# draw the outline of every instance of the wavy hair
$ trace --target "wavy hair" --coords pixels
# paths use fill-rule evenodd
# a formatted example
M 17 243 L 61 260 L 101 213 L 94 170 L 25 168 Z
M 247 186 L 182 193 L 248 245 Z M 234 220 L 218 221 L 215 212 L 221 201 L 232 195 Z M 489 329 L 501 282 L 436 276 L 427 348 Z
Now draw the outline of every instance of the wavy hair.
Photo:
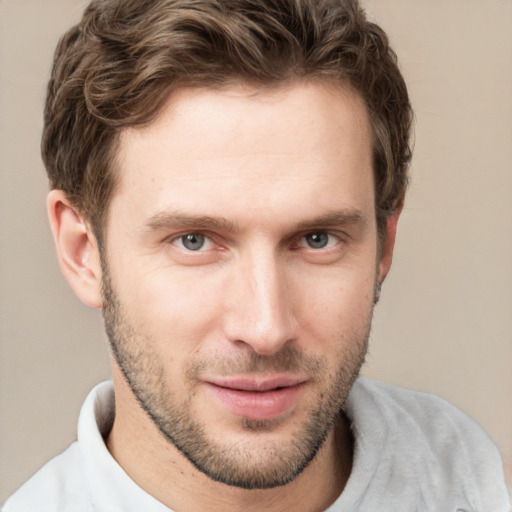
M 313 79 L 334 81 L 350 86 L 365 102 L 372 126 L 377 225 L 381 236 L 385 233 L 385 221 L 403 199 L 407 185 L 408 168 L 411 157 L 410 134 L 413 115 L 405 83 L 397 65 L 397 59 L 383 30 L 368 19 L 356 0 L 93 0 L 86 9 L 80 22 L 65 33 L 57 47 L 45 105 L 42 154 L 52 188 L 62 189 L 74 205 L 87 217 L 100 241 L 110 199 L 115 189 L 117 176 L 115 161 L 120 132 L 122 128 L 151 123 L 173 90 L 185 86 L 218 88 L 241 82 L 257 86 L 276 86 L 283 83 Z

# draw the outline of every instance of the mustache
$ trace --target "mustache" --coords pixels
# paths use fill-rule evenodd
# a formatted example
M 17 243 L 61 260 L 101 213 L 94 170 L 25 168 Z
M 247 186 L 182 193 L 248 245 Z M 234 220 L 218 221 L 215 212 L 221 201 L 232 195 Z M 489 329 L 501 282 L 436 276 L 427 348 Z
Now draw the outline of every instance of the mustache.
M 239 353 L 228 356 L 221 356 L 218 354 L 213 357 L 199 359 L 192 362 L 187 366 L 186 373 L 187 377 L 193 380 L 197 380 L 207 372 L 223 377 L 240 374 L 293 373 L 304 373 L 313 376 L 321 372 L 325 365 L 320 359 L 310 356 L 305 355 L 295 348 L 287 346 L 282 348 L 279 352 L 268 356 L 258 354 L 253 352 Z

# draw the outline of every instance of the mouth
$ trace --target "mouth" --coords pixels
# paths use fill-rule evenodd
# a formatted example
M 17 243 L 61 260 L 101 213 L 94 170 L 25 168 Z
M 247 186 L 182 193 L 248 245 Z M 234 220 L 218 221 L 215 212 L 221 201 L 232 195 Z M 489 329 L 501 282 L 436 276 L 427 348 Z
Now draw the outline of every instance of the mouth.
M 253 420 L 270 420 L 291 412 L 295 406 L 306 385 L 307 380 L 301 377 L 283 376 L 261 378 L 245 377 L 208 379 L 204 383 L 216 401 L 234 415 Z

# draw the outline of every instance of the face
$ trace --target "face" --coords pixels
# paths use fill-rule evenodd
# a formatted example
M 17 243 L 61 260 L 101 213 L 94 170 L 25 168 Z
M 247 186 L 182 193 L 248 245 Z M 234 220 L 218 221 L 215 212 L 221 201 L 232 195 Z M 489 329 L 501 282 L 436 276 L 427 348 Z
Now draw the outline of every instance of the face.
M 111 202 L 106 233 L 106 247 L 102 256 L 104 317 L 114 357 L 135 397 L 166 439 L 175 445 L 195 466 L 216 481 L 247 488 L 267 488 L 288 483 L 307 466 L 332 430 L 365 356 L 378 272 L 370 126 L 363 103 L 352 91 L 315 84 L 305 84 L 270 90 L 256 90 L 240 87 L 220 91 L 182 90 L 173 95 L 155 122 L 146 127 L 130 129 L 122 134 L 119 152 L 120 185 Z

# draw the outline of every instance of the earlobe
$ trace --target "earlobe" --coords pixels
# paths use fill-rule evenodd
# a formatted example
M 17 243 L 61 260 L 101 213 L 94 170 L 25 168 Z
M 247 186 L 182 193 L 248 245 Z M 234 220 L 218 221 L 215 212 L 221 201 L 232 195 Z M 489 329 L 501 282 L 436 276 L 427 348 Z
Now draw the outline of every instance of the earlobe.
M 379 269 L 379 284 L 382 284 L 390 269 L 392 261 L 395 243 L 397 226 L 400 215 L 403 209 L 403 200 L 401 200 L 395 209 L 387 219 L 386 224 L 385 238 L 382 243 L 383 244 L 380 256 Z
M 47 200 L 48 215 L 56 247 L 59 265 L 64 276 L 79 299 L 90 307 L 102 308 L 101 281 L 101 265 L 97 241 L 89 225 L 67 198 L 66 194 L 61 190 L 52 190 L 49 194 Z

